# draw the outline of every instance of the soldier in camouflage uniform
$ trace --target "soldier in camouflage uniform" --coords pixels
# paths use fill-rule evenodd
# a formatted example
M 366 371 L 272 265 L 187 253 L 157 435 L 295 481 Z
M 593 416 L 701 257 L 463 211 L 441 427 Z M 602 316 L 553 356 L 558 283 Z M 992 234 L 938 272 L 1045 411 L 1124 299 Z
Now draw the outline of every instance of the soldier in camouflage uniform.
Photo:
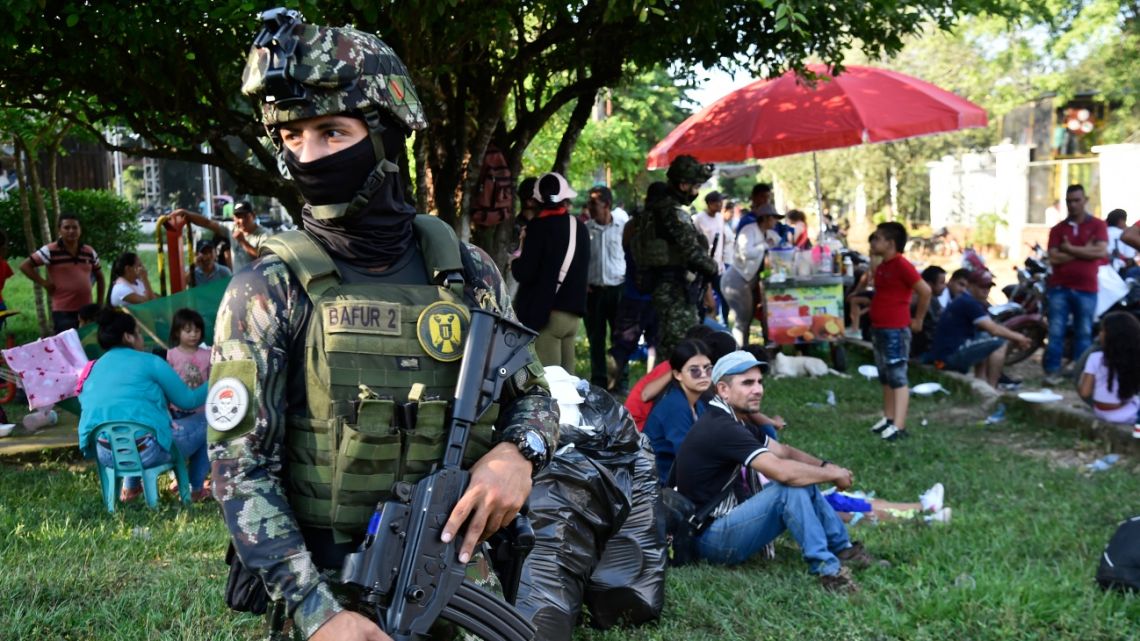
M 631 246 L 639 273 L 647 277 L 638 287 L 652 292 L 652 302 L 659 319 L 659 337 L 656 350 L 658 362 L 668 359 L 674 346 L 683 339 L 686 331 L 698 322 L 696 307 L 697 295 L 706 279 L 717 278 L 718 270 L 715 261 L 710 257 L 707 240 L 695 226 L 685 207 L 694 201 L 702 184 L 712 177 L 712 166 L 700 163 L 691 156 L 684 155 L 674 159 L 667 172 L 668 188 L 665 197 L 648 204 L 646 211 L 634 221 L 635 228 Z
M 389 639 L 372 620 L 356 613 L 334 579 L 346 555 L 360 544 L 371 512 L 399 480 L 414 482 L 442 457 L 447 400 L 453 396 L 470 309 L 477 306 L 514 317 L 501 274 L 483 250 L 459 242 L 449 227 L 434 217 L 418 216 L 407 202 L 406 135 L 426 125 L 422 109 L 403 63 L 380 38 L 348 28 L 327 28 L 301 23 L 298 13 L 275 10 L 262 15 L 266 25 L 251 49 L 241 88 L 261 104 L 263 121 L 305 200 L 305 231 L 278 235 L 262 249 L 261 257 L 234 277 L 225 294 L 217 318 L 208 409 L 213 486 L 240 562 L 263 579 L 272 600 L 283 605 L 297 639 Z M 530 492 L 532 474 L 546 465 L 557 443 L 557 409 L 532 352 L 532 364 L 512 375 L 498 404 L 497 419 L 472 429 L 468 449 L 470 485 L 444 527 L 448 541 L 467 523 L 459 560 L 466 563 L 479 542 L 512 520 Z M 418 418 L 407 418 L 406 406 L 417 400 Z

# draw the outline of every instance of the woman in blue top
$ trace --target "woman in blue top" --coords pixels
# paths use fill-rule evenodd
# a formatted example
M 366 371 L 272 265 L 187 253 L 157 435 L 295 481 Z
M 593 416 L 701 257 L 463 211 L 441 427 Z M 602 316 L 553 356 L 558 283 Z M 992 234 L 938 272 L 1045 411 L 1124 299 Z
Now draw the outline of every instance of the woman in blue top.
M 698 339 L 686 339 L 675 347 L 669 360 L 673 380 L 660 399 L 656 401 L 645 423 L 644 433 L 648 436 L 655 453 L 661 483 L 667 482 L 676 452 L 698 416 L 702 414 L 707 404 L 699 398 L 710 387 L 712 366 L 708 345 Z
M 144 467 L 169 462 L 172 443 L 187 460 L 193 501 L 207 499 L 203 484 L 209 468 L 205 439 L 205 427 L 191 421 L 184 425 L 172 421 L 167 404 L 189 409 L 204 405 L 208 386 L 203 385 L 191 390 L 164 359 L 143 350 L 143 340 L 134 318 L 128 314 L 105 308 L 98 317 L 98 341 L 106 353 L 93 363 L 81 385 L 79 398 L 82 408 L 79 426 L 79 444 L 86 457 L 97 456 L 101 465 L 111 466 L 113 462 L 108 443 L 101 441 L 92 449 L 88 438 L 101 424 L 112 421 L 132 421 L 154 427 L 157 437 L 148 435 L 137 440 L 139 451 Z M 142 492 L 140 479 L 126 478 L 120 499 L 127 502 Z

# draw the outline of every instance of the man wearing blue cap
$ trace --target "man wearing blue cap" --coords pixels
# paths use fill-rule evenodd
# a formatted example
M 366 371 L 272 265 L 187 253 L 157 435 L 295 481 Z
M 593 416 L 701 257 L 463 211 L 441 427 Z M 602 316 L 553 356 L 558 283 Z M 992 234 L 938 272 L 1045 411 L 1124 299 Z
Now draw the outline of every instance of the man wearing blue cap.
M 815 484 L 829 482 L 843 490 L 853 486 L 852 471 L 770 439 L 746 419 L 758 410 L 763 396 L 763 372 L 767 364 L 745 351 L 735 351 L 717 360 L 711 376 L 717 395 L 681 444 L 675 459 L 677 490 L 700 508 L 710 504 L 730 485 L 743 465 L 773 480 L 761 491 L 741 503 L 733 492 L 724 498 L 699 536 L 697 546 L 700 557 L 711 563 L 728 565 L 744 563 L 787 529 L 803 550 L 803 556 L 826 590 L 852 593 L 859 589 L 847 566 L 866 567 L 876 562 L 859 543 L 850 542 L 844 525 Z

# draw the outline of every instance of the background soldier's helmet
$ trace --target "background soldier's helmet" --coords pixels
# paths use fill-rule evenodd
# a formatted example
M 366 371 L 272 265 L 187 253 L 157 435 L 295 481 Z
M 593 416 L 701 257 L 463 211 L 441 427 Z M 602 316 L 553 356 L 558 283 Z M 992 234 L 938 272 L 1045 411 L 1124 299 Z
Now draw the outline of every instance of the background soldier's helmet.
M 700 185 L 709 180 L 713 174 L 714 166 L 710 163 L 700 163 L 691 155 L 681 155 L 673 160 L 666 174 L 667 178 L 672 182 L 677 183 L 685 182 Z
M 243 75 L 242 92 L 257 99 L 261 106 L 263 124 L 270 128 L 281 123 L 318 116 L 367 111 L 371 108 L 388 113 L 410 131 L 423 129 L 426 125 L 423 109 L 404 64 L 390 47 L 376 36 L 347 27 L 337 28 L 303 24 L 298 13 L 279 9 L 263 14 L 264 28 L 251 48 Z

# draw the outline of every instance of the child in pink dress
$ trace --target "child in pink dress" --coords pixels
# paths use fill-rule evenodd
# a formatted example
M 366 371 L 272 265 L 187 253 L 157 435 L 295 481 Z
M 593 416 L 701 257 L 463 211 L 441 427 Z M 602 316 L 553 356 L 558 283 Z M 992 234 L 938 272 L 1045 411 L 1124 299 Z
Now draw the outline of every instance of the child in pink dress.
M 210 348 L 201 344 L 204 332 L 204 319 L 199 313 L 191 309 L 184 308 L 177 311 L 172 320 L 170 339 L 175 347 L 167 351 L 167 360 L 186 384 L 192 388 L 205 384 L 209 378 L 210 360 Z M 204 409 L 200 407 L 192 413 L 201 413 Z
M 208 382 L 210 366 L 210 349 L 201 344 L 205 329 L 203 317 L 197 312 L 188 308 L 182 308 L 175 312 L 171 325 L 170 340 L 175 346 L 167 351 L 167 361 L 187 386 L 193 389 Z M 174 429 L 179 429 L 206 432 L 206 418 L 203 405 L 190 411 L 171 406 L 171 412 L 175 425 Z M 208 479 L 202 490 L 192 493 L 193 500 L 200 501 L 209 498 Z

